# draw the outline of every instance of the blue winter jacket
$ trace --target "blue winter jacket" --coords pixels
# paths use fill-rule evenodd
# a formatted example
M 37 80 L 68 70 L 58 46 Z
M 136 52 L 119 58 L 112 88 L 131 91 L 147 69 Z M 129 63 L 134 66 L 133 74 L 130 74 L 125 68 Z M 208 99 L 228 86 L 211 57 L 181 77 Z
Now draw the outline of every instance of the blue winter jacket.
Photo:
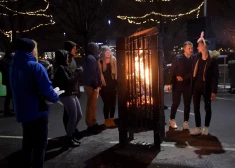
M 49 79 L 46 71 L 44 67 L 40 63 L 36 62 L 36 58 L 31 54 L 27 52 L 22 50 L 18 50 L 15 54 L 11 65 L 9 71 L 10 84 L 12 91 L 13 97 L 14 109 L 16 116 L 17 121 L 23 123 L 35 120 L 40 118 L 49 114 L 48 110 L 44 111 L 40 111 L 38 94 L 40 93 L 45 99 L 53 103 L 57 102 L 59 98 L 57 94 L 54 92 L 51 81 Z

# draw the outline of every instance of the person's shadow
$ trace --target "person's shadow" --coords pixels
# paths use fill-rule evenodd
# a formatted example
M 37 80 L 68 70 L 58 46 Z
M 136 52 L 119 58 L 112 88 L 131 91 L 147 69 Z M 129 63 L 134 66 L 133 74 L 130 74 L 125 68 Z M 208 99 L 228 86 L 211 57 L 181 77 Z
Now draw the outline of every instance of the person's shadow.
M 86 161 L 85 162 L 86 166 L 83 168 L 95 168 L 99 167 L 106 168 L 129 168 L 133 167 L 138 168 L 147 168 L 149 165 L 158 154 L 160 151 L 156 150 L 152 145 L 132 144 L 130 143 L 123 147 L 119 146 L 119 144 L 116 145 L 98 154 L 92 158 Z
M 221 143 L 218 138 L 210 134 L 206 135 L 192 136 L 190 135 L 188 130 L 176 130 L 169 127 L 169 129 L 166 133 L 166 136 L 164 141 L 169 142 L 175 142 L 175 146 L 179 148 L 192 148 L 198 149 L 194 151 L 198 156 L 200 158 L 204 155 L 216 154 L 220 154 L 225 153 L 225 151 L 222 146 Z
M 56 157 L 66 151 L 70 149 L 73 149 L 66 146 L 66 137 L 64 136 L 60 137 L 59 137 L 51 139 L 48 142 L 47 148 L 46 150 L 45 161 L 50 160 Z M 86 130 L 84 130 L 79 133 L 79 137 L 76 137 L 77 140 L 80 140 L 85 137 L 91 136 L 95 135 Z M 98 133 L 100 133 L 106 129 L 107 128 L 103 125 L 99 125 L 99 129 Z
M 62 136 L 60 137 L 53 138 L 48 140 L 48 144 L 46 149 L 45 160 L 45 161 L 50 160 L 56 157 L 64 152 L 74 149 L 69 147 L 66 144 L 66 137 L 64 136 Z M 14 152 L 9 155 L 5 157 L 0 160 L 0 168 L 10 168 L 21 167 L 22 163 L 22 152 L 23 151 L 19 150 L 15 152 Z M 95 135 L 90 133 L 86 130 L 82 130 L 84 131 L 81 131 L 78 140 L 82 139 L 84 137 Z M 104 131 L 105 129 L 106 128 L 102 125 L 100 125 L 100 132 Z M 79 148 L 78 146 L 77 148 Z

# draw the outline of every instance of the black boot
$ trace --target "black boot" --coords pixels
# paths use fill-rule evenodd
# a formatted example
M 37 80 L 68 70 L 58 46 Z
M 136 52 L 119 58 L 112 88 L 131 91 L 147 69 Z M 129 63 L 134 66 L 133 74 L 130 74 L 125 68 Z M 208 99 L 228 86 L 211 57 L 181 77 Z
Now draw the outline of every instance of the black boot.
M 78 140 L 82 138 L 83 137 L 81 132 L 77 131 L 79 130 L 77 128 L 73 134 L 74 139 L 77 139 Z
M 90 132 L 92 134 L 99 134 L 101 131 L 100 132 L 99 128 L 98 124 L 96 124 L 87 128 L 88 132 Z

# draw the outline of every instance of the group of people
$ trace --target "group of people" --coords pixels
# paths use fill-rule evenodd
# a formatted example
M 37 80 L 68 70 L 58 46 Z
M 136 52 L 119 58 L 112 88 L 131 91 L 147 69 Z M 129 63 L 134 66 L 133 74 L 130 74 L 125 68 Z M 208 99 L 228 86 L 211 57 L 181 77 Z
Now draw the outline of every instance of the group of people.
M 183 130 L 189 130 L 188 122 L 189 120 L 191 100 L 193 98 L 194 111 L 195 117 L 196 128 L 189 133 L 192 135 L 208 135 L 211 118 L 212 114 L 211 107 L 211 102 L 215 99 L 217 92 L 218 85 L 219 71 L 217 60 L 219 52 L 213 51 L 208 51 L 209 42 L 203 36 L 203 31 L 201 36 L 198 40 L 198 54 L 193 55 L 193 45 L 190 41 L 185 42 L 183 46 L 184 52 L 183 54 L 176 56 L 173 60 L 171 67 L 170 85 L 166 86 L 168 91 L 172 88 L 172 99 L 173 103 L 171 107 L 171 113 L 169 122 L 171 128 L 176 129 L 177 125 L 175 119 L 176 113 L 180 103 L 181 95 L 183 95 L 184 109 L 184 117 Z M 204 128 L 202 129 L 200 110 L 200 106 L 201 96 L 203 97 L 204 103 L 204 108 L 206 113 L 205 118 Z
M 79 80 L 82 75 L 84 89 L 87 99 L 85 118 L 87 129 L 90 133 L 95 134 L 99 133 L 100 129 L 96 119 L 96 106 L 99 93 L 103 101 L 104 125 L 107 127 L 115 127 L 114 116 L 115 112 L 117 89 L 117 72 L 116 59 L 108 46 L 102 46 L 100 51 L 98 44 L 92 42 L 88 44 L 86 56 L 83 59 L 83 67 L 77 67 L 74 57 L 77 51 L 77 44 L 71 41 L 64 42 L 64 49 L 55 51 L 55 64 L 53 67 L 53 72 L 48 70 L 50 66 L 37 61 L 37 43 L 31 39 L 25 38 L 20 38 L 14 41 L 14 55 L 11 51 L 10 60 L 5 68 L 9 77 L 7 84 L 7 94 L 9 93 L 5 107 L 5 115 L 11 115 L 9 103 L 12 94 L 15 115 L 18 122 L 22 123 L 23 131 L 23 139 L 22 148 L 24 159 L 24 167 L 42 168 L 47 144 L 48 132 L 48 121 L 49 109 L 48 104 L 60 101 L 64 107 L 63 122 L 66 132 L 66 145 L 69 147 L 75 147 L 80 145 L 79 139 L 81 135 L 77 127 L 79 122 L 83 116 L 79 100 L 80 96 L 80 85 Z M 175 121 L 176 112 L 180 102 L 181 95 L 183 94 L 184 102 L 184 118 L 183 129 L 189 129 L 188 123 L 190 110 L 191 99 L 193 98 L 196 126 L 196 128 L 189 134 L 194 135 L 207 135 L 210 124 L 211 116 L 211 101 L 215 99 L 217 93 L 218 77 L 218 65 L 216 59 L 212 57 L 219 55 L 208 50 L 209 42 L 202 37 L 198 41 L 198 48 L 199 54 L 193 57 L 193 44 L 188 41 L 184 43 L 184 54 L 175 57 L 172 63 L 170 77 L 170 81 L 171 85 L 168 85 L 167 90 L 172 88 L 173 94 L 172 93 L 173 103 L 171 108 L 170 123 L 170 127 L 176 129 L 177 125 Z M 202 95 L 204 99 L 206 115 L 205 120 L 204 129 L 201 129 L 200 102 Z M 58 95 L 57 87 L 65 92 Z
M 6 70 L 9 77 L 7 85 L 10 93 L 8 96 L 12 95 L 14 110 L 15 115 L 18 122 L 22 123 L 23 131 L 23 138 L 22 147 L 24 168 L 42 168 L 47 144 L 48 132 L 48 126 L 49 104 L 55 103 L 59 101 L 63 104 L 64 108 L 63 121 L 66 132 L 66 136 L 65 147 L 76 147 L 80 145 L 79 140 L 82 136 L 77 127 L 79 122 L 83 116 L 79 100 L 80 96 L 80 80 L 82 76 L 85 93 L 87 97 L 86 114 L 85 120 L 87 125 L 87 130 L 92 134 L 96 134 L 101 131 L 96 119 L 96 106 L 98 95 L 100 94 L 104 104 L 103 108 L 104 118 L 104 125 L 107 127 L 115 127 L 114 117 L 116 104 L 117 82 L 116 84 L 117 76 L 116 59 L 108 46 L 102 46 L 100 50 L 98 45 L 92 42 L 88 44 L 86 56 L 83 59 L 83 67 L 77 67 L 74 57 L 77 52 L 77 44 L 71 41 L 64 42 L 64 49 L 55 51 L 55 62 L 52 69 L 48 69 L 52 66 L 44 61 L 37 60 L 37 43 L 31 39 L 25 38 L 19 38 L 14 41 L 13 45 L 14 51 L 11 56 L 11 60 L 7 65 Z M 8 104 L 5 110 L 7 114 L 10 114 Z

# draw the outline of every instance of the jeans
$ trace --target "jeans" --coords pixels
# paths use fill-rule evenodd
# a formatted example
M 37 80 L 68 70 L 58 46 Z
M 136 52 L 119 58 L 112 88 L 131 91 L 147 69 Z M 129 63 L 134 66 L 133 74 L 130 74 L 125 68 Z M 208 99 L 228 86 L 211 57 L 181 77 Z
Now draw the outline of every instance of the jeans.
M 67 136 L 72 137 L 72 136 L 76 129 L 78 124 L 82 117 L 82 112 L 79 100 L 78 100 L 77 96 L 61 96 L 60 99 L 66 109 L 67 113 L 69 117 L 69 119 L 67 127 Z
M 181 96 L 183 93 L 184 107 L 184 121 L 188 121 L 189 119 L 190 108 L 191 100 L 191 87 L 189 86 L 184 86 L 186 87 L 180 86 L 176 86 L 173 90 L 172 95 L 173 103 L 171 108 L 171 112 L 170 119 L 175 119 L 176 112 L 179 106 L 181 100 Z
M 23 130 L 23 139 L 22 146 L 23 158 L 24 168 L 43 168 L 44 160 L 45 156 L 45 152 L 47 144 L 48 130 L 48 116 L 47 116 L 42 117 L 42 118 L 22 124 Z
M 116 91 L 109 92 L 105 92 L 101 90 L 100 93 L 100 95 L 102 99 L 104 104 L 103 109 L 104 117 L 105 119 L 114 118 L 116 103 Z

